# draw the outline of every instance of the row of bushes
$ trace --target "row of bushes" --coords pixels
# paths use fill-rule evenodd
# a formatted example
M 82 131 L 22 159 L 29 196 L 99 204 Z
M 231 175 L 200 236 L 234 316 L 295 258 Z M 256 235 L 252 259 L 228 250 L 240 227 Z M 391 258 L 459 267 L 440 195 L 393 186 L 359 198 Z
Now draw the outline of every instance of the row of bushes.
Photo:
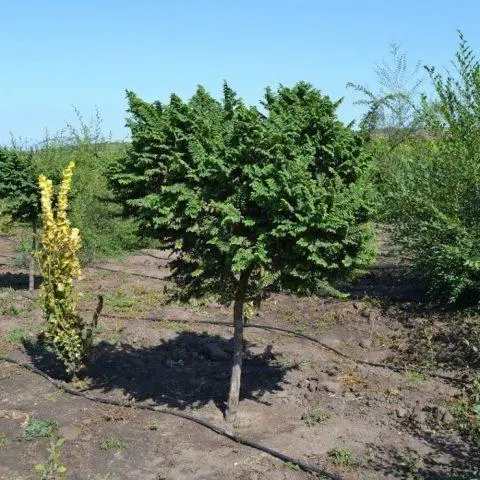
M 88 125 L 80 116 L 80 128 L 71 127 L 52 136 L 48 135 L 42 142 L 37 145 L 24 147 L 13 141 L 12 147 L 0 149 L 0 201 L 0 224 L 6 232 L 10 220 L 16 220 L 29 226 L 38 216 L 39 207 L 38 196 L 38 175 L 44 174 L 58 184 L 61 178 L 62 172 L 71 161 L 75 161 L 77 166 L 74 177 L 70 214 L 73 224 L 82 231 L 83 245 L 80 256 L 84 264 L 99 258 L 117 256 L 130 249 L 143 245 L 136 233 L 135 221 L 121 218 L 121 207 L 114 201 L 107 183 L 107 172 L 110 166 L 127 152 L 128 144 L 108 141 L 102 134 L 98 117 Z M 26 242 L 26 248 L 30 250 L 30 242 Z
M 480 67 L 473 51 L 460 33 L 460 43 L 454 64 L 455 73 L 438 74 L 434 68 L 425 69 L 436 93 L 433 99 L 409 94 L 407 89 L 390 92 L 390 97 L 405 105 L 404 111 L 414 112 L 409 122 L 396 129 L 393 137 L 387 132 L 382 135 L 373 135 L 369 145 L 374 161 L 371 176 L 377 195 L 377 219 L 390 225 L 396 242 L 428 286 L 433 297 L 444 302 L 477 302 L 480 295 Z M 377 104 L 389 110 L 390 104 L 379 96 Z
M 357 137 L 370 138 L 365 144 L 360 140 L 353 146 L 342 146 L 342 138 L 331 140 L 337 104 L 332 104 L 329 120 L 332 126 L 322 126 L 322 137 L 311 138 L 310 149 L 321 149 L 326 169 L 349 169 L 348 165 L 336 165 L 334 156 L 342 155 L 343 148 L 363 148 L 362 158 L 371 158 L 369 167 L 362 159 L 362 174 L 356 181 L 361 182 L 365 209 L 376 220 L 391 225 L 396 241 L 437 298 L 449 302 L 478 300 L 480 290 L 480 100 L 480 68 L 472 50 L 460 34 L 460 44 L 456 59 L 456 73 L 440 75 L 432 68 L 427 70 L 435 91 L 434 98 L 418 95 L 419 82 L 413 81 L 413 86 L 407 86 L 406 59 L 395 46 L 393 50 L 394 68 L 383 65 L 378 71 L 382 88 L 378 96 L 363 87 L 353 86 L 365 95 L 363 102 L 370 107 L 362 122 L 362 131 Z M 221 128 L 215 123 L 207 125 L 208 115 L 220 115 L 219 104 L 208 98 L 208 112 L 201 111 L 198 118 L 206 121 L 197 128 L 208 129 L 201 133 L 194 132 L 195 142 L 181 144 L 183 134 L 190 135 L 186 106 L 174 95 L 170 106 L 143 103 L 130 93 L 130 108 L 135 117 L 131 121 L 133 144 L 107 142 L 102 136 L 97 124 L 70 130 L 47 140 L 29 153 L 35 175 L 42 172 L 55 180 L 70 160 L 77 163 L 71 207 L 72 223 L 81 230 L 84 241 L 82 257 L 85 262 L 99 256 L 111 256 L 142 244 L 136 233 L 138 218 L 119 218 L 123 206 L 138 216 L 139 212 L 123 201 L 135 199 L 135 193 L 121 187 L 115 199 L 107 179 L 115 173 L 114 185 L 128 184 L 128 174 L 133 173 L 141 175 L 144 182 L 160 181 L 160 170 L 155 173 L 155 162 L 179 162 L 177 176 L 187 175 L 189 166 L 181 162 L 193 155 L 223 155 L 214 134 L 211 145 L 202 145 L 202 135 L 210 135 L 209 128 Z M 146 146 L 145 134 L 135 129 L 141 116 L 151 116 L 146 133 L 154 139 Z M 3 188 L 3 209 L 7 212 L 11 203 L 19 198 L 13 191 Z M 297 132 L 294 124 L 289 140 L 289 133 L 278 130 L 285 144 L 306 132 Z M 9 154 L 25 156 L 25 150 L 8 149 Z M 189 103 L 196 108 L 206 108 L 198 102 L 198 95 Z M 118 165 L 126 170 L 127 177 L 119 177 Z M 284 100 L 294 108 L 296 99 L 292 97 Z M 17 207 L 12 209 L 25 218 L 25 211 Z M 169 117 L 169 132 L 161 123 Z M 267 90 L 266 105 L 273 96 Z M 258 129 L 265 120 L 259 114 Z M 298 155 L 310 155 L 307 151 L 298 150 Z M 158 153 L 162 161 L 152 159 Z M 145 227 L 145 220 L 140 216 L 140 223 Z M 257 115 L 252 109 L 246 115 Z M 155 138 L 155 128 L 161 137 Z M 0 155 L 7 155 L 5 148 Z

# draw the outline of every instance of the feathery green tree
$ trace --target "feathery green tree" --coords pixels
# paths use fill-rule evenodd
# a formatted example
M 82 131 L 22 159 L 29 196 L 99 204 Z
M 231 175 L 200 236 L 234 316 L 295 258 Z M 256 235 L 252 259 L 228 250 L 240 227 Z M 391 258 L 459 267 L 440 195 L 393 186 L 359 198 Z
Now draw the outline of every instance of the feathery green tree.
M 0 150 L 0 198 L 2 202 L 3 209 L 16 220 L 22 219 L 28 221 L 32 226 L 32 254 L 30 259 L 29 276 L 29 291 L 33 291 L 34 287 L 34 281 L 35 261 L 34 254 L 36 250 L 37 228 L 37 223 L 39 212 L 40 195 L 37 181 L 38 179 L 38 172 L 35 163 L 31 154 L 27 154 L 13 149 L 9 149 L 2 147 Z
M 201 86 L 187 103 L 172 94 L 169 104 L 147 103 L 131 92 L 127 93 L 131 118 L 127 121 L 132 133 L 132 147 L 128 156 L 112 168 L 110 180 L 119 200 L 124 203 L 125 213 L 138 217 L 141 233 L 162 239 L 165 247 L 176 253 L 171 262 L 176 298 L 188 299 L 214 295 L 225 304 L 234 303 L 234 356 L 226 419 L 233 422 L 238 407 L 243 349 L 244 307 L 246 303 L 277 291 L 311 294 L 336 291 L 331 284 L 334 280 L 351 275 L 365 267 L 372 259 L 371 232 L 362 174 L 368 160 L 363 153 L 361 136 L 336 118 L 337 104 L 307 83 L 301 82 L 291 88 L 282 86 L 276 91 L 267 88 L 263 104 L 264 113 L 254 107 L 248 107 L 225 83 L 223 102 L 216 101 Z

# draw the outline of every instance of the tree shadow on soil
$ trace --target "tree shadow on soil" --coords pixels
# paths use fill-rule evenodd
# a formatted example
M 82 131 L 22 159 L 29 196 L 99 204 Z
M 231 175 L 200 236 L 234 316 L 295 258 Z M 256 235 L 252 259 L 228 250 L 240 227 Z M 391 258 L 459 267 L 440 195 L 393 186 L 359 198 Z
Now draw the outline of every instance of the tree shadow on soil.
M 411 362 L 431 368 L 435 367 L 453 369 L 480 366 L 480 358 L 465 340 L 475 343 L 475 339 L 479 338 L 478 323 L 462 305 L 433 302 L 428 293 L 427 287 L 421 276 L 411 266 L 380 261 L 369 273 L 361 277 L 353 284 L 341 284 L 341 290 L 349 294 L 351 299 L 372 301 L 377 304 L 383 315 L 393 317 L 405 327 L 405 348 L 397 354 L 404 357 L 405 361 Z
M 360 277 L 356 282 L 348 284 L 342 284 L 342 291 L 349 294 L 352 299 L 360 299 L 367 297 L 391 304 L 398 304 L 409 303 L 418 308 L 427 302 L 427 290 L 424 283 L 421 278 L 412 268 L 407 265 L 384 263 L 380 263 L 372 267 L 368 273 Z
M 421 457 L 418 452 L 409 448 L 398 450 L 378 446 L 374 447 L 375 458 L 369 461 L 369 467 L 376 471 L 391 475 L 395 478 L 420 478 L 426 480 L 456 479 L 465 480 L 480 478 L 480 446 L 475 446 L 473 442 L 463 442 L 446 431 L 429 432 L 410 426 L 408 431 L 432 449 Z
M 14 290 L 28 290 L 29 284 L 29 278 L 28 274 L 22 273 L 12 273 L 8 272 L 0 275 L 0 288 L 10 288 Z M 42 280 L 42 276 L 35 276 L 35 290 L 40 286 Z
M 89 381 L 89 390 L 101 393 L 118 393 L 141 402 L 145 401 L 180 409 L 197 408 L 212 402 L 223 412 L 228 393 L 232 360 L 233 342 L 217 335 L 200 334 L 188 331 L 181 331 L 177 336 L 154 347 L 138 347 L 125 343 L 112 344 L 104 341 L 93 347 L 84 377 Z M 249 350 L 250 344 L 245 344 L 245 350 L 242 377 L 241 399 L 251 399 L 261 402 L 261 397 L 267 392 L 283 390 L 284 378 L 286 374 L 293 366 L 283 366 L 276 362 L 269 345 L 261 354 L 254 354 Z M 61 364 L 55 354 L 30 342 L 24 344 L 26 350 L 35 366 L 54 378 L 66 378 Z

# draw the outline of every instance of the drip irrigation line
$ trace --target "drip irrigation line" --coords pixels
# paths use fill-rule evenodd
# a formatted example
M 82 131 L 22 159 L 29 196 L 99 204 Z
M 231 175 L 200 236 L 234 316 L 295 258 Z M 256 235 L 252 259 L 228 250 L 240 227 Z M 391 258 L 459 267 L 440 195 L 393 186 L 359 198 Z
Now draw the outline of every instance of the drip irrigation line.
M 469 379 L 460 378 L 427 371 L 420 369 L 409 369 L 398 365 L 386 363 L 378 363 L 360 359 L 351 356 L 331 346 L 317 338 L 303 333 L 279 327 L 247 322 L 243 328 L 255 328 L 273 331 L 289 334 L 305 340 L 313 342 L 341 357 L 362 365 L 378 368 L 388 369 L 400 373 L 408 371 L 418 373 L 432 377 L 442 379 L 448 381 L 465 385 L 470 383 Z M 199 320 L 191 321 L 183 319 L 173 320 L 166 320 L 174 323 L 201 324 L 207 324 L 221 326 L 233 327 L 232 323 L 228 321 L 214 320 Z M 155 321 L 166 321 L 157 317 L 133 317 L 134 320 Z M 104 313 L 103 317 L 131 320 L 132 317 L 122 316 Z
M 177 417 L 193 422 L 206 428 L 237 443 L 242 444 L 266 453 L 283 461 L 298 465 L 302 470 L 318 474 L 333 480 L 342 480 L 341 476 L 327 472 L 301 460 L 289 456 L 283 453 L 265 446 L 255 441 L 240 436 L 234 433 L 228 431 L 208 421 L 192 415 L 166 407 L 160 406 L 152 406 L 134 402 L 127 405 L 115 400 L 94 396 L 88 395 L 84 393 L 70 388 L 58 381 L 52 378 L 42 371 L 28 364 L 20 362 L 6 356 L 0 356 L 0 360 L 17 365 L 25 369 L 42 377 L 49 382 L 56 388 L 74 396 L 80 397 L 96 403 L 119 406 L 126 408 L 133 408 L 171 415 Z
M 114 269 L 112 268 L 95 265 L 91 265 L 86 268 L 90 268 L 100 270 L 108 271 L 116 273 L 121 273 L 129 275 L 136 276 L 153 279 L 165 281 L 166 279 L 165 277 L 161 277 L 152 275 L 144 274 L 136 272 L 132 272 L 127 270 L 119 269 Z
M 140 251 L 142 255 L 150 256 L 151 257 L 164 262 L 169 263 L 172 259 L 168 257 L 164 257 L 158 256 L 149 252 L 144 251 Z

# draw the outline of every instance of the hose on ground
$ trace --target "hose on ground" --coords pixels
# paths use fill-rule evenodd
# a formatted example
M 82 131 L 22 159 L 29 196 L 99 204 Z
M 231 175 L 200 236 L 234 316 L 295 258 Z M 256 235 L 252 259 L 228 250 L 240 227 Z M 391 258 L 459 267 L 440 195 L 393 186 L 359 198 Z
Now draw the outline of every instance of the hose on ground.
M 407 372 L 406 368 L 398 365 L 387 363 L 381 363 L 373 362 L 356 358 L 349 355 L 336 348 L 331 346 L 317 338 L 310 335 L 280 327 L 273 326 L 248 322 L 243 328 L 254 328 L 280 332 L 292 335 L 309 341 L 315 343 L 328 350 L 346 359 L 362 365 L 378 368 L 388 369 L 397 372 Z M 423 369 L 408 368 L 408 371 L 425 375 L 430 377 L 437 378 L 460 384 L 469 384 L 471 381 L 465 378 L 460 378 L 433 372 L 429 372 Z M 221 326 L 233 327 L 232 323 L 228 321 L 214 320 L 209 320 L 201 319 L 192 321 L 184 319 L 170 319 L 169 321 L 173 323 L 202 324 L 207 324 Z M 116 318 L 121 319 L 151 321 L 159 322 L 165 320 L 155 317 L 131 317 L 108 314 L 103 313 L 102 316 L 109 318 Z
M 137 403 L 130 403 L 127 405 L 115 400 L 89 395 L 79 391 L 70 388 L 58 381 L 52 378 L 45 373 L 29 364 L 23 363 L 6 356 L 0 356 L 0 361 L 11 363 L 19 366 L 42 377 L 49 382 L 56 388 L 74 396 L 80 397 L 96 403 L 119 406 L 126 408 L 133 408 L 171 415 L 177 417 L 193 422 L 206 428 L 237 443 L 262 451 L 285 462 L 297 465 L 304 471 L 321 475 L 332 480 L 343 480 L 340 476 L 322 470 L 315 466 L 301 460 L 289 456 L 283 453 L 265 446 L 255 441 L 240 436 L 234 433 L 228 431 L 208 421 L 192 415 L 166 407 L 160 406 L 154 406 Z

